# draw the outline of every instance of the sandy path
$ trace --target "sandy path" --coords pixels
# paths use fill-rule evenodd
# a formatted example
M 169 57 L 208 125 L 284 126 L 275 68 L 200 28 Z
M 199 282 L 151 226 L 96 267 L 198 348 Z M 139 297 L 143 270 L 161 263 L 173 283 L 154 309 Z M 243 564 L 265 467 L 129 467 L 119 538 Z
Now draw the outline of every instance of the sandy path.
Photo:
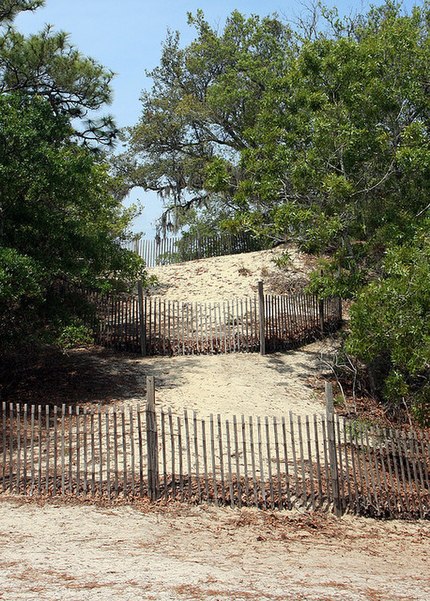
M 346 517 L 339 521 L 330 516 L 319 517 L 288 513 L 276 514 L 246 510 L 217 509 L 205 507 L 156 510 L 146 513 L 130 507 L 102 508 L 88 506 L 20 505 L 4 501 L 0 506 L 1 539 L 0 562 L 0 599 L 6 601 L 111 600 L 238 600 L 370 601 L 424 601 L 430 597 L 428 570 L 430 525 L 421 523 L 384 523 Z
M 255 252 L 197 260 L 180 264 L 155 267 L 148 270 L 149 275 L 155 275 L 159 284 L 152 289 L 153 294 L 174 300 L 192 300 L 198 302 L 208 302 L 234 298 L 253 297 L 256 293 L 258 280 L 264 280 L 266 293 L 286 293 L 294 287 L 302 285 L 307 278 L 311 265 L 316 262 L 309 256 L 299 252 L 292 245 L 282 245 L 273 249 Z M 282 256 L 286 251 L 291 259 L 287 268 L 279 269 L 273 261 Z
M 290 411 L 298 415 L 309 415 L 323 410 L 322 394 L 311 387 L 311 379 L 326 369 L 321 363 L 321 355 L 329 355 L 334 350 L 334 341 L 328 339 L 305 346 L 300 350 L 261 356 L 256 353 L 241 353 L 225 355 L 204 356 L 154 357 L 144 358 L 109 354 L 87 359 L 94 362 L 94 371 L 99 379 L 104 377 L 108 381 L 118 380 L 122 382 L 121 394 L 110 399 L 111 404 L 135 404 L 143 401 L 146 388 L 146 376 L 155 375 L 156 391 L 156 403 L 158 407 L 170 407 L 173 411 L 182 412 L 185 408 L 196 412 L 203 417 L 218 413 L 225 415 L 286 415 Z

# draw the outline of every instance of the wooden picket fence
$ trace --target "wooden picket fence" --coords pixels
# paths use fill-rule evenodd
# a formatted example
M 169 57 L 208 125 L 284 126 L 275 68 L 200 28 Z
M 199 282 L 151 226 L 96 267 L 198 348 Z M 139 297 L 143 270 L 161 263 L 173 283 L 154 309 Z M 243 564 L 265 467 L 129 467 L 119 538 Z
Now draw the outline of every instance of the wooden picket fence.
M 214 236 L 191 236 L 187 234 L 181 237 L 157 237 L 153 239 L 136 238 L 127 244 L 127 248 L 135 252 L 144 259 L 146 266 L 151 268 L 160 265 L 174 264 L 198 259 L 257 251 L 269 247 L 269 241 L 258 238 L 248 233 L 232 234 L 227 233 Z
M 143 296 L 142 291 L 137 295 L 93 295 L 91 300 L 95 304 L 97 318 L 93 324 L 96 342 L 111 349 L 138 352 L 145 356 L 166 355 L 213 354 L 239 352 L 274 352 L 288 349 L 322 336 L 338 327 L 342 319 L 342 307 L 339 299 L 319 299 L 315 296 L 300 294 L 286 296 L 264 295 L 261 287 L 261 294 L 257 297 L 203 303 L 170 300 L 160 297 Z
M 155 407 L 155 380 L 148 377 L 146 406 L 112 407 L 49 407 L 1 404 L 0 489 L 3 493 L 31 496 L 80 496 L 88 498 L 147 497 L 155 501 L 172 501 L 277 509 L 296 508 L 334 510 L 337 515 L 348 512 L 377 517 L 430 518 L 429 433 L 414 430 L 406 432 L 366 425 L 340 418 L 333 413 L 331 387 L 327 387 L 327 410 L 325 414 L 309 416 L 254 417 L 210 415 L 207 420 L 186 411 L 181 415 Z

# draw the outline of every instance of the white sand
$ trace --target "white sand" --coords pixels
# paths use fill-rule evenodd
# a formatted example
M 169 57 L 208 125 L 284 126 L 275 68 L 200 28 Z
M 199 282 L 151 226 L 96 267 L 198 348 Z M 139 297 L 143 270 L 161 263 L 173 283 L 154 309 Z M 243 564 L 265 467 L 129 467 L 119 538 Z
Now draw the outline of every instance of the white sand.
M 225 299 L 251 297 L 256 294 L 258 281 L 263 280 L 266 293 L 279 293 L 286 292 L 298 282 L 307 280 L 311 266 L 316 264 L 309 256 L 299 252 L 291 245 L 282 245 L 270 250 L 197 260 L 180 264 L 156 267 L 148 270 L 149 275 L 155 275 L 159 284 L 153 288 L 152 293 L 169 299 L 181 301 L 185 300 L 203 302 L 219 301 Z M 286 251 L 290 257 L 292 262 L 285 268 L 280 270 L 273 261 L 282 256 Z
M 164 509 L 142 504 L 144 511 L 128 506 L 102 508 L 88 505 L 68 505 L 59 501 L 46 506 L 3 499 L 0 503 L 0 601 L 97 601 L 101 600 L 264 601 L 426 601 L 430 598 L 429 559 L 430 523 L 384 522 L 346 517 L 338 521 L 332 516 L 325 516 L 213 508 L 208 506 Z M 155 375 L 157 404 L 181 412 L 185 407 L 205 415 L 212 413 L 258 415 L 284 414 L 290 410 L 298 414 L 318 412 L 323 408 L 321 389 L 309 385 L 321 370 L 320 353 L 331 353 L 330 343 L 310 345 L 297 351 L 263 357 L 245 354 L 164 358 L 121 357 L 108 354 L 94 359 L 97 369 L 122 380 L 126 392 L 112 403 L 135 403 L 144 399 L 146 375 Z M 260 261 L 260 254 L 252 254 L 200 261 L 189 264 L 162 268 L 160 282 L 165 293 L 176 299 L 216 300 L 253 293 L 258 279 L 270 272 L 271 265 Z
M 88 506 L 47 505 L 43 507 L 2 502 L 0 506 L 0 600 L 5 601 L 97 601 L 101 600 L 262 601 L 427 601 L 430 597 L 430 582 L 428 571 L 430 525 L 421 523 L 378 522 L 346 517 L 337 522 L 331 515 L 323 517 L 244 510 L 217 509 L 206 507 L 160 510 L 143 513 L 131 507 L 99 508 Z
M 299 415 L 308 415 L 321 412 L 324 408 L 322 390 L 311 386 L 316 377 L 325 367 L 321 365 L 321 351 L 333 348 L 327 342 L 309 345 L 301 350 L 267 355 L 263 357 L 256 353 L 207 356 L 132 358 L 123 358 L 116 356 L 107 356 L 101 366 L 108 374 L 133 375 L 133 381 L 139 382 L 117 403 L 133 405 L 144 400 L 147 375 L 155 376 L 157 407 L 169 407 L 177 413 L 187 409 L 198 412 L 203 418 L 212 413 L 226 415 L 285 415 L 290 411 Z

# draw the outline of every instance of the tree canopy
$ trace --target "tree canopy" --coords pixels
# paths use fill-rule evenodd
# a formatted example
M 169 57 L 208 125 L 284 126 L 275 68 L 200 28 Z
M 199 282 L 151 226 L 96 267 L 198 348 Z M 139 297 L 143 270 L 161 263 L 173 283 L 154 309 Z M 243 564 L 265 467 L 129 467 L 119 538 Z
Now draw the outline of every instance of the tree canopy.
M 19 91 L 31 96 L 43 96 L 49 103 L 56 114 L 65 114 L 74 120 L 75 134 L 89 144 L 96 143 L 111 144 L 117 132 L 113 120 L 109 115 L 97 116 L 97 112 L 112 100 L 110 83 L 114 74 L 91 58 L 84 56 L 70 42 L 69 35 L 64 32 L 56 32 L 49 25 L 38 34 L 25 36 L 14 28 L 13 19 L 22 11 L 33 11 L 44 4 L 44 0 L 5 0 L 0 8 L 0 95 Z
M 143 274 L 142 264 L 137 256 L 121 247 L 133 212 L 123 210 L 117 190 L 120 184 L 111 174 L 103 153 L 94 151 L 94 142 L 109 142 L 112 138 L 112 129 L 106 125 L 83 127 L 88 111 L 102 107 L 110 97 L 109 78 L 105 70 L 70 46 L 65 35 L 45 30 L 40 34 L 26 38 L 13 29 L 13 17 L 21 10 L 34 10 L 41 2 L 8 2 L 2 3 L 0 47 L 0 331 L 2 345 L 55 328 L 64 319 L 73 319 L 73 315 L 59 317 L 64 310 L 59 299 L 51 302 L 56 283 L 60 280 L 82 286 L 109 286 L 109 282 L 134 279 Z
M 355 315 L 369 312 L 367 324 L 374 318 L 382 328 L 394 305 L 388 298 L 390 289 L 394 298 L 411 277 L 418 289 L 427 285 L 422 274 L 415 279 L 408 253 L 418 258 L 423 247 L 422 231 L 428 228 L 430 168 L 430 8 L 427 1 L 407 12 L 397 3 L 390 0 L 354 18 L 340 19 L 335 9 L 320 8 L 320 21 L 291 26 L 275 16 L 246 18 L 235 10 L 220 31 L 212 28 L 201 11 L 188 19 L 196 31 L 194 42 L 182 48 L 178 34 L 170 33 L 165 43 L 159 66 L 150 73 L 154 83 L 152 90 L 142 95 L 142 117 L 130 133 L 130 149 L 125 159 L 130 184 L 157 191 L 165 200 L 168 211 L 205 204 L 219 209 L 222 227 L 251 231 L 278 240 L 294 240 L 305 250 L 326 256 L 323 278 L 316 272 L 310 288 L 322 295 L 338 294 L 352 298 L 359 296 Z M 352 344 L 358 357 L 369 364 L 388 353 L 381 380 L 389 382 L 399 365 L 393 345 L 364 344 L 364 339 L 379 328 L 360 329 L 360 318 L 353 320 Z M 402 379 L 414 399 L 417 384 L 430 376 L 428 356 L 412 374 L 410 364 L 402 363 Z M 402 296 L 420 323 L 429 318 L 426 295 L 417 293 Z M 398 335 L 405 352 L 424 347 L 420 337 L 402 336 L 393 325 L 392 340 Z M 396 257 L 401 269 L 394 274 L 390 257 Z M 190 213 L 194 227 L 196 213 Z

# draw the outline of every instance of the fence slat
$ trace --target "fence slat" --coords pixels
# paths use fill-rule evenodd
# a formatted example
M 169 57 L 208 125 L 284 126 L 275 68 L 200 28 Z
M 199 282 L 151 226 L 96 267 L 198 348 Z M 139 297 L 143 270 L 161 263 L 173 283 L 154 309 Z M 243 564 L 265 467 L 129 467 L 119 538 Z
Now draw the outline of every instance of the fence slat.
M 240 471 L 240 462 L 239 464 L 240 454 L 238 440 L 237 422 L 237 418 L 234 414 L 233 419 L 233 424 L 234 442 L 235 452 L 236 474 L 237 483 L 238 499 L 238 507 L 240 508 L 242 505 L 242 491 Z
M 119 465 L 118 442 L 118 429 L 117 412 L 117 408 L 114 406 L 112 414 L 113 428 L 113 442 L 114 476 L 114 485 L 115 497 L 118 497 L 119 491 Z
M 263 446 L 261 427 L 261 418 L 257 416 L 257 434 L 258 454 L 259 460 L 260 480 L 260 484 L 262 496 L 262 504 L 264 508 L 267 508 L 266 497 L 265 482 L 264 471 L 262 446 Z
M 244 415 L 241 415 L 241 428 L 242 446 L 243 460 L 244 470 L 244 474 L 245 496 L 248 503 L 249 501 L 250 492 L 249 490 L 248 467 L 247 449 L 246 432 L 246 426 L 245 419 Z
M 230 435 L 229 420 L 227 419 L 225 420 L 226 434 L 226 450 L 227 454 L 228 476 L 228 480 L 230 495 L 230 504 L 233 509 L 234 505 L 235 505 L 234 498 L 233 481 L 232 474 L 231 451 L 230 440 Z
M 294 430 L 293 415 L 291 411 L 289 412 L 290 430 L 291 445 L 293 464 L 294 473 L 295 493 L 295 499 L 296 503 L 298 502 L 300 497 L 299 488 L 299 484 L 297 464 L 296 453 L 295 435 Z
M 27 466 L 28 456 L 27 458 L 28 450 L 28 435 L 27 431 L 28 427 L 28 405 L 24 403 L 23 418 L 23 439 L 24 443 L 23 450 L 23 491 L 25 495 L 27 492 Z M 3 420 L 5 417 L 3 414 Z
M 199 463 L 199 457 L 198 438 L 197 419 L 197 415 L 195 411 L 193 413 L 194 443 L 195 467 L 197 486 L 197 492 L 198 500 L 201 501 L 201 486 L 200 482 Z
M 186 449 L 187 467 L 188 489 L 188 493 L 190 500 L 192 496 L 192 474 L 191 451 L 191 445 L 189 427 L 188 415 L 187 410 L 184 410 L 184 417 L 185 437 Z
M 213 413 L 210 416 L 210 430 L 211 448 L 212 470 L 212 474 L 214 497 L 214 501 L 215 505 L 218 505 L 218 484 L 216 474 L 216 467 L 215 444 L 214 421 Z
M 181 420 L 179 416 L 177 416 L 177 421 L 178 443 L 178 464 L 179 480 L 180 496 L 182 503 L 184 500 L 184 484 L 183 467 L 183 463 L 182 432 L 182 425 Z
M 225 487 L 224 474 L 223 453 L 222 432 L 221 419 L 221 415 L 217 414 L 218 437 L 219 453 L 220 471 L 221 489 L 221 493 L 222 503 L 225 504 Z
M 275 505 L 274 502 L 274 497 L 273 480 L 272 476 L 271 455 L 271 447 L 269 429 L 269 419 L 266 415 L 265 420 L 266 443 L 267 455 L 268 477 L 270 496 L 270 500 L 271 508 L 273 509 Z
M 205 420 L 203 418 L 201 421 L 202 445 L 203 457 L 204 479 L 205 489 L 205 498 L 208 502 L 209 498 L 209 493 L 208 470 L 207 452 L 206 439 L 206 433 Z
M 171 460 L 171 467 L 172 489 L 172 493 L 174 499 L 176 495 L 176 472 L 175 451 L 174 432 L 173 421 L 173 417 L 171 409 L 169 407 L 168 411 L 168 415 L 170 438 Z

